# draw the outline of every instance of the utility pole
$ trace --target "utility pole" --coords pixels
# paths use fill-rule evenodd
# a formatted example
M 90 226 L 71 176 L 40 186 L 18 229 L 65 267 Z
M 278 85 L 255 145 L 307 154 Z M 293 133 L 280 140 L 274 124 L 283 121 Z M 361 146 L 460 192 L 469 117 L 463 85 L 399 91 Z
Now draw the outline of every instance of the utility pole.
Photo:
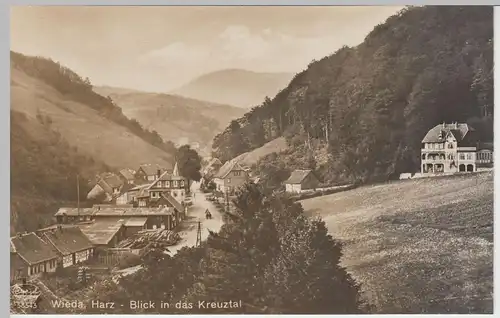
M 79 181 L 79 176 L 77 173 L 77 206 L 78 220 L 80 217 L 80 198 Z
M 225 197 L 226 213 L 229 213 L 230 212 L 229 199 L 229 193 L 227 189 L 226 190 Z
M 197 247 L 201 246 L 201 223 L 202 222 L 198 221 L 198 225 L 197 234 L 196 244 L 195 247 Z

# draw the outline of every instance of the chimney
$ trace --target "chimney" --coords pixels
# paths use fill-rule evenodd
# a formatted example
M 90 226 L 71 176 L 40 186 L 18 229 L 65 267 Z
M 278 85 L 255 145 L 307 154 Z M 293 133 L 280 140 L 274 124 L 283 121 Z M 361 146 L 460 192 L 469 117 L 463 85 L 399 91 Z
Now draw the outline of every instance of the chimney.
M 161 171 L 159 168 L 157 171 L 157 178 L 158 180 L 161 175 Z
M 444 126 L 446 126 L 444 121 L 442 124 L 443 129 L 447 128 Z
M 62 226 L 60 225 L 58 225 L 57 228 L 61 233 L 62 231 Z

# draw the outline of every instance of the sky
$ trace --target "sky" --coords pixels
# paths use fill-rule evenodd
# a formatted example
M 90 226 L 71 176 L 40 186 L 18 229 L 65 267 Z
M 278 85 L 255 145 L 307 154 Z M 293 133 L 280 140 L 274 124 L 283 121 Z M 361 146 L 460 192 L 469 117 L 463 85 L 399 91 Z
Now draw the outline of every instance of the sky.
M 201 75 L 222 69 L 244 69 L 257 72 L 279 72 L 296 73 L 304 70 L 311 61 L 331 54 L 344 45 L 353 46 L 361 43 L 372 29 L 402 8 L 385 6 L 315 7 L 163 7 L 145 6 L 141 7 L 83 6 L 11 6 L 11 50 L 25 54 L 48 57 L 70 68 L 83 77 L 88 77 L 94 85 L 104 85 L 158 92 L 168 92 Z

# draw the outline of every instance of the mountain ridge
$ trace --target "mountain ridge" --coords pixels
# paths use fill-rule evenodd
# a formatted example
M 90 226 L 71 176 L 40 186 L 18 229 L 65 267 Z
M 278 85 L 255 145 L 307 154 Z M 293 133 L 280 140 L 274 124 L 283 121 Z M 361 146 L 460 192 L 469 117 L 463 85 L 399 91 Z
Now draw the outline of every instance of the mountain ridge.
M 183 96 L 207 101 L 216 103 L 227 104 L 243 108 L 249 108 L 259 104 L 263 101 L 266 96 L 274 97 L 280 90 L 286 86 L 293 76 L 293 73 L 280 72 L 276 73 L 251 71 L 249 70 L 232 68 L 211 72 L 200 76 L 183 85 L 176 89 L 170 91 L 171 94 Z

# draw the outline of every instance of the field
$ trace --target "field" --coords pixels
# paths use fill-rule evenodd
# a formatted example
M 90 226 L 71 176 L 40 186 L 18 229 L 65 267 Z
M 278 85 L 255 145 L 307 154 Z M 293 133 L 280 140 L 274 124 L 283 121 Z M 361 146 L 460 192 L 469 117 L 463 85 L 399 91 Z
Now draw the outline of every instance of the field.
M 446 313 L 468 313 L 485 314 L 493 312 L 493 172 L 468 175 L 402 181 L 358 188 L 353 190 L 302 201 L 303 208 L 311 215 L 320 215 L 326 223 L 332 236 L 344 242 L 343 264 L 361 285 L 364 296 L 376 313 L 425 313 L 429 314 Z

